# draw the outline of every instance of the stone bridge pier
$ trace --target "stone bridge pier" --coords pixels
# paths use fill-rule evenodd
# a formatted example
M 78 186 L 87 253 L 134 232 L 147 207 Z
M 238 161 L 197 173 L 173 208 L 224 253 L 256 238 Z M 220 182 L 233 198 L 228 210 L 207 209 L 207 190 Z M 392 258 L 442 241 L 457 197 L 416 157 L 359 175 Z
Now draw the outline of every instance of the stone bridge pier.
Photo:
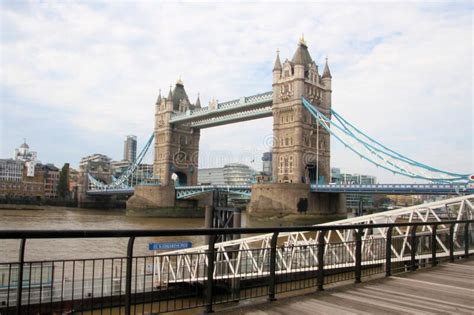
M 333 193 L 322 193 L 310 192 L 310 184 L 278 183 L 271 183 L 269 184 L 257 184 L 252 186 L 252 190 L 251 201 L 247 208 L 249 214 L 262 217 L 275 215 L 282 216 L 293 214 L 302 214 L 331 215 L 338 214 L 342 215 L 346 214 L 345 198 L 345 194 Z

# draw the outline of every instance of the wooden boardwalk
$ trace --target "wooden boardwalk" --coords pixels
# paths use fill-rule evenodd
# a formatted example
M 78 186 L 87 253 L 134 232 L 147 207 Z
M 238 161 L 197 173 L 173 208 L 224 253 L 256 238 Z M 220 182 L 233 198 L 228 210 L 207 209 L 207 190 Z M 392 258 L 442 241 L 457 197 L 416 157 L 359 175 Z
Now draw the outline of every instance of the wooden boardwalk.
M 249 305 L 222 312 L 226 314 L 247 314 L 252 315 L 277 314 L 288 314 L 292 315 L 315 314 L 474 314 L 474 258 L 469 260 L 452 263 L 445 263 L 433 268 L 429 268 L 410 273 L 369 281 L 362 283 L 330 288 L 323 292 L 288 298 L 282 298 L 276 301 Z

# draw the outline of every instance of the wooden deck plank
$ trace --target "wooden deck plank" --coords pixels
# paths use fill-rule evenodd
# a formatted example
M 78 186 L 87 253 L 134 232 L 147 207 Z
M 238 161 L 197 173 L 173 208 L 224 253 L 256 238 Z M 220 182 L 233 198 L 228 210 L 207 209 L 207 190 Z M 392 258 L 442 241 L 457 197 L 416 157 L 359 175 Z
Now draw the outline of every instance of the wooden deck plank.
M 432 268 L 428 268 L 391 277 L 365 282 L 355 285 L 348 285 L 329 289 L 323 292 L 287 298 L 252 306 L 247 306 L 225 311 L 226 314 L 250 314 L 254 315 L 275 314 L 295 314 L 299 315 L 338 314 L 350 315 L 357 314 L 474 314 L 474 258 L 466 261 L 445 264 Z

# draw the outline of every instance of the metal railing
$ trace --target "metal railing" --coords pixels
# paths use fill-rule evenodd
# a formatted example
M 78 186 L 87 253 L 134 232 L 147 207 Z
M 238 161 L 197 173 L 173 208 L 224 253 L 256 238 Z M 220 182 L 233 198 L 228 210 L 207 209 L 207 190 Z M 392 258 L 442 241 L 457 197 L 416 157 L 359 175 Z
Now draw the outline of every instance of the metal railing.
M 0 239 L 20 239 L 19 260 L 15 262 L 0 263 L 0 314 L 11 314 L 89 312 L 96 310 L 126 314 L 159 313 L 199 307 L 204 307 L 206 312 L 211 312 L 215 304 L 264 296 L 273 301 L 279 293 L 313 287 L 317 290 L 323 290 L 325 285 L 350 280 L 358 283 L 365 277 L 374 275 L 389 276 L 395 273 L 412 271 L 422 267 L 435 265 L 444 260 L 453 261 L 457 258 L 466 258 L 474 251 L 472 231 L 473 219 L 429 222 L 401 222 L 393 223 L 266 228 L 137 230 L 108 231 L 104 230 L 74 231 L 16 230 L 0 231 Z M 29 239 L 70 239 L 74 238 L 128 238 L 127 252 L 124 257 L 39 261 L 24 261 Z M 177 237 L 179 236 L 208 236 L 209 242 L 205 256 L 173 252 L 147 256 L 133 256 L 136 237 Z M 217 235 L 234 234 L 253 234 L 272 233 L 271 243 L 261 247 L 228 248 L 223 253 L 215 242 Z M 279 235 L 290 232 L 315 233 L 316 237 L 305 241 L 279 243 Z M 344 242 L 328 236 L 337 232 L 353 235 Z M 376 234 L 380 229 L 386 229 L 386 234 Z M 190 268 L 196 271 L 192 276 L 189 272 Z M 449 249 L 447 253 L 441 247 Z
M 470 194 L 474 193 L 474 188 L 471 188 L 468 184 L 462 183 L 457 184 L 453 183 L 449 184 L 437 183 L 439 184 L 311 184 L 311 191 L 318 192 L 336 192 L 359 193 L 381 193 L 404 194 L 408 193 L 427 194 L 449 194 L 453 195 L 464 194 Z

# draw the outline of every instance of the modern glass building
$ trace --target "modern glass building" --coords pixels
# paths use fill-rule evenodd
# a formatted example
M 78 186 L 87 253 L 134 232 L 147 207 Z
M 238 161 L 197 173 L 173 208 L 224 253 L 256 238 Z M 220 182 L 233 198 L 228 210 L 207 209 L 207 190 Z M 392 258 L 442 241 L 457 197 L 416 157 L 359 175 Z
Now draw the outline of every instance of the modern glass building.
M 203 185 L 225 185 L 224 174 L 223 170 L 225 169 L 223 168 L 207 168 L 203 169 L 199 169 L 198 172 L 198 184 Z
M 341 173 L 340 168 L 331 168 L 331 182 L 338 184 L 360 184 L 365 185 L 376 184 L 376 177 L 368 175 L 356 174 Z M 373 208 L 373 196 L 369 194 L 346 194 L 346 207 L 352 210 L 361 208 L 366 209 Z
M 264 152 L 262 158 L 262 162 L 263 174 L 266 175 L 271 176 L 272 174 L 272 152 Z
M 241 185 L 250 184 L 255 182 L 255 171 L 247 165 L 238 163 L 227 164 L 221 168 L 213 168 L 199 169 L 198 174 L 198 183 L 201 185 Z
M 226 185 L 239 185 L 250 184 L 255 181 L 255 171 L 247 165 L 236 163 L 232 163 L 224 166 L 223 172 Z
M 133 162 L 136 160 L 137 150 L 137 137 L 133 135 L 129 135 L 125 137 L 124 146 L 124 156 L 123 160 Z

